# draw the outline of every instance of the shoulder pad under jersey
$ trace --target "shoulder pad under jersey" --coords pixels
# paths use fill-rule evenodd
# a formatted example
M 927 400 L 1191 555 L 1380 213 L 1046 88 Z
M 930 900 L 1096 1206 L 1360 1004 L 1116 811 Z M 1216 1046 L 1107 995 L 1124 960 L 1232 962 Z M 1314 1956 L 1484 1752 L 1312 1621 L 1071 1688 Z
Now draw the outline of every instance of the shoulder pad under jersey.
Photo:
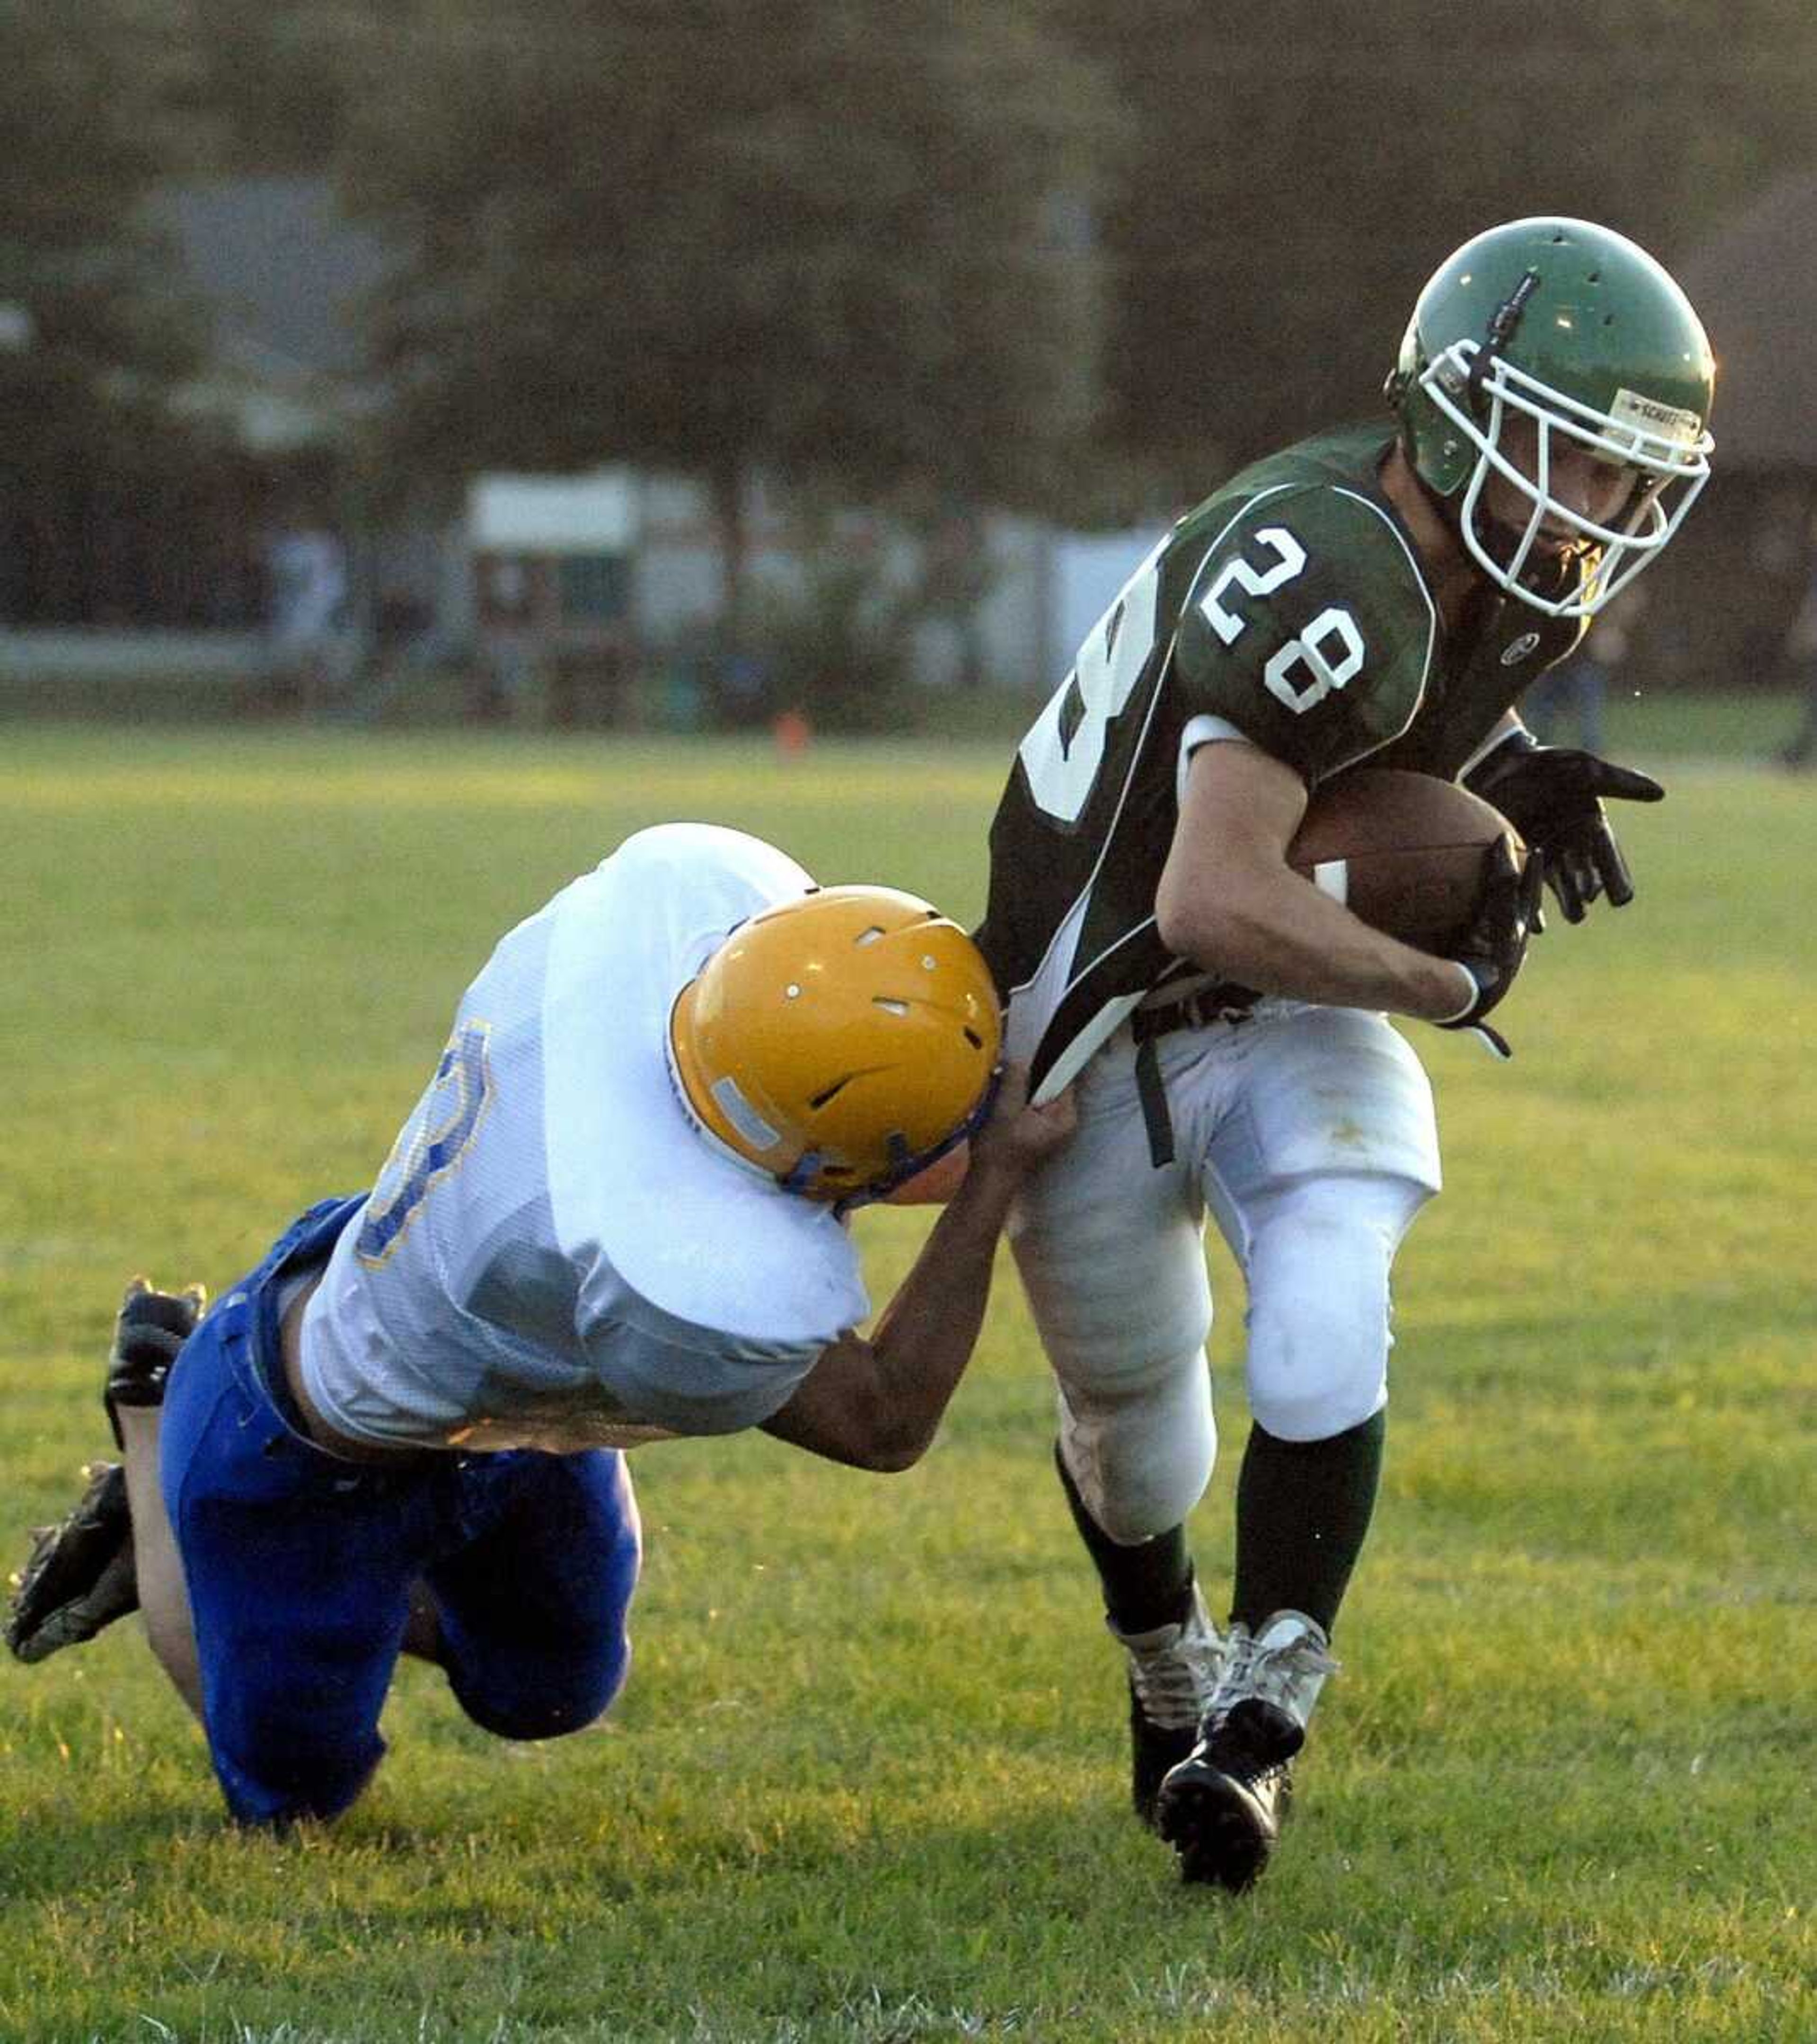
M 1436 643 L 1437 614 L 1421 568 L 1401 528 L 1380 502 L 1358 490 L 1323 482 L 1266 489 L 1239 502 L 1215 500 L 1186 523 L 1204 521 L 1198 536 L 1204 551 L 1181 607 L 1173 674 L 1188 720 L 1201 716 L 1231 726 L 1315 783 L 1392 740 L 1418 709 Z

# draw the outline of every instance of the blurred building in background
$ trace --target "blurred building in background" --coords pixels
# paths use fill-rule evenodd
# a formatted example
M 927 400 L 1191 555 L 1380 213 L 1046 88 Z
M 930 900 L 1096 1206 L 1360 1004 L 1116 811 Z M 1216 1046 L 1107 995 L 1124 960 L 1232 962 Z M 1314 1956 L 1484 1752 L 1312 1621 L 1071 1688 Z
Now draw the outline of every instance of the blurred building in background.
M 212 181 L 159 191 L 148 209 L 151 229 L 170 251 L 167 298 L 193 315 L 200 335 L 197 366 L 168 398 L 169 439 L 147 448 L 121 432 L 112 471 L 69 477 L 62 492 L 39 487 L 10 506 L 11 544 L 0 548 L 0 674 L 59 704 L 96 682 L 125 687 L 135 676 L 225 700 L 261 697 L 268 673 L 325 657 L 336 642 L 343 667 L 355 649 L 358 624 L 341 587 L 323 612 L 325 582 L 345 582 L 350 518 L 343 498 L 349 433 L 377 400 L 361 377 L 360 305 L 386 262 L 379 241 L 341 219 L 321 179 L 266 178 Z
M 1679 275 L 1694 302 L 1704 308 L 1719 359 L 1715 476 L 1659 579 L 1658 604 L 1638 641 L 1643 659 L 1655 651 L 1677 651 L 1673 677 L 1716 688 L 1765 680 L 1789 682 L 1785 643 L 1817 571 L 1817 168 L 1782 179 L 1684 256 Z
M 758 469 L 739 484 L 739 626 L 733 632 L 724 494 L 708 478 L 609 462 L 575 473 L 478 471 L 434 506 L 372 469 L 367 448 L 391 396 L 371 363 L 365 323 L 394 258 L 378 235 L 344 218 L 324 176 L 217 178 L 162 189 L 152 209 L 175 256 L 171 288 L 200 309 L 202 352 L 169 405 L 173 424 L 195 428 L 201 455 L 124 448 L 118 467 L 72 481 L 60 504 L 15 489 L 0 550 L 0 682 L 10 708 L 61 707 L 83 694 L 242 710 L 690 728 L 752 727 L 789 709 L 851 730 L 963 720 L 968 699 L 1043 695 L 1182 499 L 1130 521 L 1126 495 L 1103 531 L 939 497 L 910 511 L 841 500 Z M 1817 533 L 1817 171 L 1784 177 L 1692 247 L 1663 250 L 1710 325 L 1719 357 L 1717 475 L 1665 567 L 1650 574 L 1623 675 L 1648 688 L 1762 685 L 1782 677 L 1788 624 L 1811 586 Z M 16 356 L 38 344 L 27 309 L 0 305 L 0 349 Z M 1227 461 L 1208 441 L 1200 490 L 1212 487 Z
M 31 591 L 0 618 L 0 678 L 56 706 L 88 691 L 187 682 L 206 707 L 363 713 L 443 709 L 490 720 L 738 727 L 803 705 L 836 723 L 885 725 L 905 713 L 902 691 L 1046 690 L 1154 536 L 1078 536 L 1026 517 L 966 514 L 920 532 L 860 506 L 816 507 L 809 532 L 786 495 L 755 478 L 748 494 L 749 569 L 759 621 L 749 647 L 723 646 L 724 554 L 711 493 L 701 482 L 611 465 L 578 474 L 475 474 L 451 517 L 412 519 L 378 507 L 356 471 L 360 431 L 386 400 L 365 367 L 359 332 L 363 303 L 386 272 L 383 244 L 340 217 L 323 179 L 219 180 L 165 192 L 158 203 L 206 321 L 206 359 L 176 399 L 181 414 L 214 428 L 234 455 L 183 480 L 183 501 L 141 486 L 94 509 L 81 533 L 85 577 Z M 943 552 L 964 565 L 963 589 L 951 601 L 928 587 Z M 853 708 L 833 698 L 868 688 L 876 701 Z

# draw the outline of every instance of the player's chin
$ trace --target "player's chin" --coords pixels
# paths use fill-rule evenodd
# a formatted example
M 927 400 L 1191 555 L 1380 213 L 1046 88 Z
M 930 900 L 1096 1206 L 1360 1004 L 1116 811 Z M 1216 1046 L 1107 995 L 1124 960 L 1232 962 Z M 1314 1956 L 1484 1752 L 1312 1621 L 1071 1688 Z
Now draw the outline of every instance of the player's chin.
M 1485 550 L 1500 567 L 1508 569 L 1525 547 L 1527 564 L 1554 570 L 1582 545 L 1578 534 L 1542 528 L 1528 544 L 1527 526 L 1512 524 L 1492 516 L 1481 521 L 1478 536 Z
M 1526 544 L 1526 552 L 1517 578 L 1521 586 L 1543 597 L 1552 598 L 1568 589 L 1573 577 L 1580 574 L 1581 561 L 1587 550 L 1580 535 L 1540 532 L 1527 545 L 1525 532 L 1498 525 L 1489 525 L 1481 535 L 1487 552 L 1504 572 L 1509 571 Z

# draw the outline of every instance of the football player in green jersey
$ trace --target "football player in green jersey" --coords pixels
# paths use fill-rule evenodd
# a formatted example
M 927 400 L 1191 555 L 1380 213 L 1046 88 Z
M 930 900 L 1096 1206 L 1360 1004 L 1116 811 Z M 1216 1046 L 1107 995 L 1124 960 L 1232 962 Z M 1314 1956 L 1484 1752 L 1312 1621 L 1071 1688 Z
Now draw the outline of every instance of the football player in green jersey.
M 1579 220 L 1536 217 L 1487 231 L 1441 264 L 1419 298 L 1386 393 L 1393 415 L 1311 439 L 1245 469 L 1181 521 L 1137 569 L 1024 740 L 992 829 L 989 912 L 979 939 L 1009 1004 L 1010 1054 L 1030 1061 L 1037 1096 L 1078 1078 L 1078 1136 L 1024 1189 L 1012 1240 L 1061 1393 L 1058 1472 L 1128 1662 L 1136 1810 L 1175 1846 L 1185 1877 L 1241 1888 L 1266 1865 L 1375 1498 L 1384 1441 L 1392 1258 L 1441 1174 L 1429 1082 L 1389 1012 L 1504 1042 L 1487 1021 L 1522 964 L 1542 870 L 1566 921 L 1634 893 L 1603 799 L 1658 800 L 1657 782 L 1581 751 L 1539 746 L 1518 719 L 1520 694 L 1672 537 L 1708 472 L 1713 360 L 1698 317 L 1667 272 L 1621 235 Z M 1285 855 L 1314 790 L 1363 760 L 1461 778 L 1507 813 L 1537 854 L 1524 876 L 1500 875 L 1457 956 L 1431 956 L 1372 930 L 1291 870 Z M 1212 1310 L 1200 1239 L 1208 1207 L 1246 1274 L 1251 1432 L 1239 1474 L 1231 1622 L 1220 1637 L 1196 1585 L 1183 1523 L 1210 1477 L 1216 1442 L 1204 1350 Z

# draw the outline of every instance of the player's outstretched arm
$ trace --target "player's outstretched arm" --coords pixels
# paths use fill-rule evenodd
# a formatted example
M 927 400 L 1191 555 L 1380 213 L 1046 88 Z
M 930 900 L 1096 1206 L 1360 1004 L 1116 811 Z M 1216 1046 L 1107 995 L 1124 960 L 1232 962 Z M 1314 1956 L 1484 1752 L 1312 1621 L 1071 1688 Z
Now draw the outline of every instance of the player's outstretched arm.
M 867 1337 L 853 1331 L 831 1345 L 764 1430 L 793 1445 L 848 1466 L 885 1472 L 907 1470 L 924 1454 L 975 1347 L 989 1295 L 996 1247 L 1015 1193 L 1028 1172 L 1060 1147 L 1072 1131 L 1074 1114 L 1069 1093 L 1039 1108 L 1027 1105 L 1027 1071 L 1014 1066 L 1005 1070 L 989 1121 L 971 1143 L 969 1167 L 958 1191 L 941 1213 L 913 1267 Z

